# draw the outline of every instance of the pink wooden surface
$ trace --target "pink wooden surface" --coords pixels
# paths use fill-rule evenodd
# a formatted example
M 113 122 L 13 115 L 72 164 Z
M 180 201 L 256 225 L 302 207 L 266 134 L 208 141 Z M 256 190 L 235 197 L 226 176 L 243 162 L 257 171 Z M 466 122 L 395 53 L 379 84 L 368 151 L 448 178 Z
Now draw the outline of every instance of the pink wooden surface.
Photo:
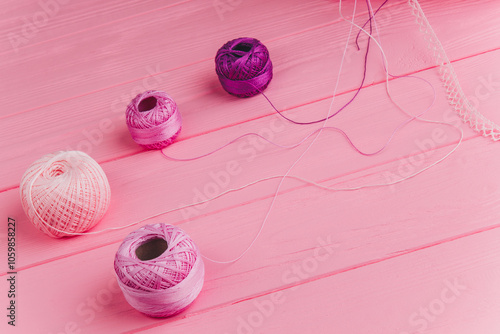
M 183 130 L 177 142 L 165 151 L 173 156 L 188 157 L 208 151 L 245 132 L 267 131 L 278 144 L 294 144 L 315 128 L 292 125 L 281 120 L 261 96 L 240 100 L 225 93 L 217 82 L 212 58 L 219 47 L 229 39 L 242 36 L 259 37 L 269 48 L 275 69 L 273 81 L 266 92 L 279 109 L 298 120 L 313 120 L 326 115 L 349 27 L 338 15 L 338 1 L 224 1 L 114 1 L 57 1 L 7 0 L 0 15 L 1 133 L 0 210 L 1 214 L 0 301 L 3 311 L 7 305 L 6 256 L 7 216 L 17 219 L 18 313 L 16 329 L 11 328 L 2 312 L 1 333 L 279 333 L 407 334 L 411 333 L 500 334 L 500 144 L 484 139 L 460 122 L 448 105 L 431 56 L 405 1 L 390 0 L 378 18 L 381 35 L 393 74 L 415 74 L 433 83 L 438 99 L 426 118 L 458 124 L 464 131 L 463 145 L 448 159 L 420 175 L 399 185 L 348 192 L 327 192 L 295 180 L 286 180 L 261 237 L 247 255 L 231 266 L 206 262 L 205 286 L 195 303 L 185 312 L 170 319 L 151 319 L 130 308 L 116 285 L 111 265 L 118 245 L 131 228 L 98 235 L 54 240 L 37 231 L 26 219 L 19 200 L 19 180 L 30 163 L 44 154 L 63 149 L 81 149 L 93 156 L 107 173 L 113 191 L 110 211 L 96 229 L 119 226 L 189 203 L 232 162 L 238 170 L 218 191 L 239 187 L 260 178 L 284 173 L 307 147 L 285 150 L 244 140 L 204 159 L 183 163 L 168 161 L 157 151 L 144 151 L 131 140 L 124 121 L 124 108 L 131 98 L 144 89 L 164 89 L 177 100 L 183 119 Z M 337 133 L 324 132 L 292 173 L 328 186 L 349 187 L 395 180 L 436 161 L 455 146 L 459 137 L 451 127 L 415 122 L 404 128 L 384 152 L 374 157 L 359 156 Z M 420 1 L 454 65 L 464 89 L 488 118 L 500 123 L 498 108 L 500 97 L 500 6 L 497 1 Z M 207 256 L 221 260 L 233 259 L 245 249 L 259 229 L 278 182 L 274 179 L 215 200 L 204 207 L 171 212 L 149 221 L 176 224 L 187 231 Z M 405 116 L 388 100 L 378 51 L 370 54 L 366 85 L 357 100 L 328 124 L 343 128 L 363 151 L 372 151 L 380 147 Z M 424 84 L 407 79 L 391 81 L 396 100 L 416 114 L 428 105 L 432 97 Z M 350 44 L 335 104 L 347 102 L 360 80 L 364 53 Z M 9 36 L 23 36 L 24 22 L 44 12 L 40 3 L 46 4 L 47 23 L 14 48 Z M 360 0 L 356 22 L 367 20 L 366 8 Z M 353 1 L 347 1 L 343 13 L 351 13 Z M 441 140 L 429 143 L 435 132 Z

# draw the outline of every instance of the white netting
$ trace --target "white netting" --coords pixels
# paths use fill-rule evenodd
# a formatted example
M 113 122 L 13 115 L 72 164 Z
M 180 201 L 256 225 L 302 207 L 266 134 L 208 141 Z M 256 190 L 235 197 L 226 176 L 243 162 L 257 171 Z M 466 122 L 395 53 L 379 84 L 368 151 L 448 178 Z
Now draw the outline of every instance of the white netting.
M 417 0 L 408 0 L 408 4 L 412 8 L 412 12 L 420 29 L 428 43 L 428 47 L 433 53 L 436 63 L 439 67 L 439 73 L 447 94 L 448 100 L 450 104 L 466 124 L 467 122 L 471 128 L 486 137 L 489 137 L 495 141 L 500 140 L 500 127 L 480 113 L 468 100 L 461 87 L 455 72 L 448 58 L 442 45 L 431 26 Z

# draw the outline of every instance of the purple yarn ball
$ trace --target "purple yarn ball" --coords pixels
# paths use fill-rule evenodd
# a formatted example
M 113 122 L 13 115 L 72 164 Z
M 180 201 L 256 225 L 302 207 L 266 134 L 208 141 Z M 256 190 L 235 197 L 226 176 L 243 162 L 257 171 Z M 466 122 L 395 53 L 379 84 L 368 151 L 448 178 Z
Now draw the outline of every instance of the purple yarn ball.
M 225 43 L 218 51 L 215 59 L 216 67 L 216 72 L 223 87 L 230 94 L 240 97 L 250 97 L 256 95 L 266 89 L 272 78 L 272 64 L 268 50 L 259 40 L 252 38 L 238 38 Z

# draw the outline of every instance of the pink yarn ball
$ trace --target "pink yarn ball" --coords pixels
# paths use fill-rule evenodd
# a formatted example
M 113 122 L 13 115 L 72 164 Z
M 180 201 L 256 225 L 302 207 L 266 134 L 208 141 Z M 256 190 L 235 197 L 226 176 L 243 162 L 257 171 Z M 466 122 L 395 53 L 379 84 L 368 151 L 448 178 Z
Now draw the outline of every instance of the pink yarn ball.
M 136 96 L 129 104 L 126 111 L 126 120 L 129 131 L 134 141 L 138 144 L 148 149 L 160 149 L 165 147 L 173 142 L 180 132 L 182 123 L 181 117 L 175 102 L 169 95 L 164 92 L 158 91 L 146 91 Z
M 204 279 L 204 264 L 198 248 L 190 237 L 181 229 L 175 226 L 161 223 L 144 226 L 132 232 L 124 239 L 115 256 L 114 266 L 119 286 L 122 290 L 126 299 L 130 305 L 142 313 L 154 317 L 168 317 L 179 313 L 186 309 L 195 299 L 201 290 Z
M 20 185 L 20 193 L 22 206 L 26 214 L 35 227 L 50 236 L 56 238 L 73 235 L 80 234 L 92 228 L 101 220 L 109 206 L 110 200 L 110 187 L 106 176 L 99 164 L 84 152 L 76 151 L 66 151 L 46 155 L 33 163 L 23 175 Z

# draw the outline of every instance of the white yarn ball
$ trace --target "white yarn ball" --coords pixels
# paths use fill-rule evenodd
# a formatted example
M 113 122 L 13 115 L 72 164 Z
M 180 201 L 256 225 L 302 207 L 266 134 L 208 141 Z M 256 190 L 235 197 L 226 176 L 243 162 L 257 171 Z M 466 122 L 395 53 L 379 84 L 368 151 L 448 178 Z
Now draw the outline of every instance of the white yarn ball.
M 103 217 L 110 204 L 110 187 L 106 175 L 98 163 L 84 152 L 76 151 L 66 151 L 46 155 L 33 163 L 23 175 L 20 186 L 20 194 L 23 208 L 26 214 L 35 227 L 52 237 L 60 237 L 81 234 L 95 226 Z

